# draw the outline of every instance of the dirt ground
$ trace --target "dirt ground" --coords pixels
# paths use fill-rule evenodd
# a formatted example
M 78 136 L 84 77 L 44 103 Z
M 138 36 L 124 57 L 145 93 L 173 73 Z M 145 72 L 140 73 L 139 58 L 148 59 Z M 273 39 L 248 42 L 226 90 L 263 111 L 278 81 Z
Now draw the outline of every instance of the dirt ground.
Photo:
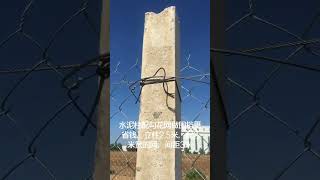
M 136 159 L 136 152 L 128 152 L 112 151 L 110 155 L 111 164 L 111 179 L 114 180 L 134 180 L 135 173 Z M 200 156 L 196 154 L 186 154 L 182 153 L 182 178 L 191 168 L 192 170 L 192 165 L 195 160 L 193 167 L 205 174 L 206 178 L 206 179 L 210 179 L 210 155 L 200 155 Z

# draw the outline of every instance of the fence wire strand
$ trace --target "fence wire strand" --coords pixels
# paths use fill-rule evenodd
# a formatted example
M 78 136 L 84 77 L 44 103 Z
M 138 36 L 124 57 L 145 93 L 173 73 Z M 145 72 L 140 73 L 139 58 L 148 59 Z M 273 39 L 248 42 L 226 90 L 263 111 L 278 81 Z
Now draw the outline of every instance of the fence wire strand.
M 53 34 L 49 35 L 49 39 L 45 45 L 41 43 L 35 34 L 29 33 L 26 27 L 32 20 L 31 16 L 38 1 L 31 0 L 25 6 L 20 16 L 20 21 L 17 28 L 0 42 L 0 49 L 6 47 L 6 45 L 16 37 L 21 37 L 39 50 L 39 56 L 33 59 L 29 58 L 28 63 L 35 61 L 31 67 L 22 67 L 12 66 L 8 68 L 0 68 L 0 76 L 3 77 L 14 75 L 15 79 L 13 84 L 3 96 L 0 100 L 1 104 L 0 109 L 0 123 L 10 123 L 14 125 L 17 132 L 22 133 L 26 150 L 26 154 L 20 159 L 11 162 L 5 167 L 1 167 L 0 174 L 0 179 L 3 180 L 11 179 L 19 169 L 29 165 L 29 160 L 39 165 L 37 169 L 38 174 L 46 174 L 48 179 L 59 179 L 56 174 L 56 169 L 51 168 L 50 164 L 42 157 L 38 155 L 42 152 L 39 142 L 39 138 L 45 134 L 49 134 L 50 129 L 60 118 L 58 117 L 65 113 L 75 111 L 85 119 L 85 123 L 78 121 L 84 126 L 81 130 L 79 129 L 80 134 L 84 136 L 88 127 L 96 128 L 93 117 L 99 101 L 104 79 L 109 78 L 109 67 L 110 57 L 109 53 L 100 55 L 89 60 L 83 59 L 78 60 L 77 63 L 58 65 L 54 63 L 55 58 L 50 55 L 49 50 L 55 49 L 54 44 L 56 39 L 64 33 L 63 31 L 73 22 L 81 18 L 85 17 L 85 22 L 76 28 L 86 28 L 88 25 L 94 31 L 89 33 L 92 39 L 98 44 L 99 42 L 99 36 L 96 25 L 91 19 L 89 10 L 88 10 L 90 2 L 85 0 L 75 5 L 79 7 L 68 17 L 66 17 L 64 22 L 55 30 Z M 52 113 L 48 117 L 42 121 L 39 129 L 34 132 L 30 132 L 24 125 L 23 119 L 19 119 L 15 111 L 15 106 L 11 107 L 14 95 L 26 84 L 30 81 L 30 77 L 41 71 L 50 72 L 61 82 L 61 88 L 66 90 L 65 93 L 68 98 L 55 109 L 52 109 Z M 95 100 L 89 112 L 83 109 L 82 105 L 78 105 L 79 98 L 85 95 L 73 94 L 88 81 L 96 81 L 100 77 L 99 86 L 96 95 L 92 95 Z M 92 74 L 82 77 L 82 70 L 90 72 L 96 70 Z M 30 179 L 28 176 L 23 179 Z M 1 154 L 2 157 L 7 154 Z M 42 88 L 38 86 L 34 88 Z M 55 132 L 59 132 L 58 128 Z M 6 119 L 11 121 L 4 121 Z M 90 167 L 89 163 L 87 166 Z
M 238 126 L 253 119 L 248 115 L 257 111 L 261 115 L 255 120 L 263 119 L 262 117 L 270 118 L 276 122 L 273 126 L 280 126 L 284 132 L 288 131 L 294 136 L 296 141 L 303 144 L 302 148 L 298 154 L 282 166 L 274 167 L 265 167 L 266 172 L 270 168 L 271 174 L 268 175 L 274 180 L 288 179 L 285 176 L 293 167 L 298 165 L 300 160 L 309 152 L 316 160 L 320 160 L 319 151 L 314 144 L 316 143 L 310 136 L 316 136 L 316 129 L 319 129 L 319 117 L 316 117 L 308 127 L 307 133 L 303 133 L 301 127 L 296 127 L 290 123 L 290 119 L 281 118 L 278 111 L 277 112 L 264 103 L 265 99 L 270 98 L 263 93 L 267 91 L 267 84 L 273 88 L 278 88 L 273 85 L 276 78 L 280 76 L 280 71 L 287 67 L 298 73 L 313 73 L 317 77 L 320 70 L 318 65 L 311 65 L 306 61 L 311 58 L 305 54 L 301 57 L 306 57 L 304 63 L 292 60 L 303 52 L 314 58 L 319 58 L 317 46 L 319 42 L 317 37 L 310 37 L 311 30 L 315 28 L 315 24 L 319 22 L 319 12 L 315 12 L 309 24 L 306 25 L 301 35 L 295 33 L 289 29 L 285 28 L 285 24 L 280 25 L 272 22 L 260 15 L 257 9 L 257 5 L 254 0 L 248 0 L 248 9 L 242 9 L 247 13 L 230 24 L 225 29 L 226 38 L 233 36 L 245 26 L 254 32 L 259 33 L 260 28 L 270 27 L 270 37 L 277 32 L 282 32 L 292 39 L 286 42 L 278 42 L 260 47 L 246 48 L 251 45 L 245 42 L 241 43 L 244 47 L 219 49 L 215 48 L 211 49 L 211 53 L 218 53 L 224 55 L 223 60 L 227 68 L 225 74 L 221 75 L 226 83 L 231 92 L 239 91 L 243 93 L 242 96 L 246 96 L 250 98 L 249 102 L 238 112 L 233 114 L 229 112 L 233 105 L 229 104 L 227 110 L 229 118 L 229 126 L 227 130 L 229 135 L 237 131 L 236 128 L 245 130 L 247 128 L 257 128 L 252 125 L 249 127 Z M 228 68 L 232 65 L 234 59 L 238 59 L 242 62 L 257 64 L 274 65 L 270 71 L 259 81 L 256 89 L 252 91 L 252 86 L 245 79 L 241 80 L 234 80 L 239 78 L 234 76 Z M 251 175 L 243 176 L 250 173 L 254 177 L 258 177 L 262 179 L 269 179 L 260 174 L 255 174 L 252 169 L 244 169 L 250 165 L 246 162 L 236 163 L 228 159 L 229 170 L 227 174 L 230 180 L 247 179 Z M 289 52 L 283 51 L 287 54 L 285 58 L 273 58 L 280 50 L 286 50 L 286 48 L 293 48 Z M 276 161 L 275 157 L 282 158 L 275 153 L 271 153 L 266 156 Z M 247 23 L 249 21 L 260 23 L 257 26 Z M 232 46 L 232 42 L 227 41 L 228 46 Z M 232 102 L 237 102 L 239 99 L 232 99 Z M 282 107 L 284 112 L 287 111 L 286 107 Z M 231 150 L 227 153 L 231 154 L 235 150 Z M 308 166 L 310 171 L 315 168 Z M 302 177 L 295 177 L 298 179 L 305 179 Z M 270 132 L 270 137 L 273 137 L 272 132 Z M 287 16 L 287 14 L 283 12 L 283 16 Z M 226 98 L 230 98 L 227 92 Z M 236 172 L 231 169 L 238 169 Z M 232 137 L 228 136 L 229 141 Z M 239 71 L 247 71 L 243 69 Z M 285 17 L 288 18 L 295 18 L 293 17 Z M 268 38 L 268 35 L 263 36 Z M 255 134 L 250 135 L 255 137 Z M 271 171 L 272 168 L 276 170 Z M 245 158 L 250 159 L 250 157 Z
M 129 67 L 122 66 L 125 62 L 119 62 L 110 68 L 110 54 L 102 54 L 90 59 L 84 58 L 75 63 L 60 65 L 55 64 L 55 59 L 48 51 L 56 48 L 54 44 L 58 38 L 70 24 L 80 18 L 85 20 L 81 28 L 89 27 L 92 38 L 99 42 L 98 26 L 94 22 L 89 11 L 90 1 L 86 0 L 78 3 L 78 7 L 49 35 L 49 39 L 44 43 L 28 30 L 25 26 L 32 20 L 31 16 L 38 1 L 31 0 L 27 2 L 19 16 L 18 26 L 0 40 L 0 49 L 4 49 L 11 42 L 18 37 L 28 42 L 39 51 L 38 56 L 28 62 L 33 62 L 31 66 L 0 68 L 0 77 L 15 75 L 15 79 L 5 92 L 1 91 L 0 108 L 0 123 L 13 125 L 16 133 L 22 134 L 22 142 L 17 142 L 25 147 L 25 153 L 10 162 L 7 166 L 0 169 L 0 180 L 7 180 L 14 176 L 22 167 L 27 166 L 30 161 L 38 165 L 36 170 L 45 174 L 50 179 L 58 179 L 56 169 L 51 168 L 50 164 L 44 158 L 39 155 L 42 151 L 39 143 L 40 137 L 48 133 L 53 124 L 58 122 L 60 116 L 72 108 L 84 121 L 77 122 L 82 125 L 78 134 L 85 136 L 89 128 L 96 129 L 94 117 L 100 97 L 104 80 L 110 77 L 120 77 L 112 82 L 110 92 L 111 104 L 110 121 L 112 122 L 120 119 L 124 121 L 137 120 L 138 114 L 129 112 L 132 107 L 138 109 L 139 104 L 133 103 L 139 96 L 135 96 L 138 91 L 141 79 L 133 79 L 131 75 L 141 73 L 139 58 Z M 247 9 L 242 10 L 246 12 L 225 28 L 226 36 L 231 35 L 235 29 L 239 29 L 249 20 L 271 28 L 276 32 L 280 32 L 290 37 L 291 41 L 282 41 L 257 47 L 243 47 L 235 49 L 228 48 L 222 49 L 211 49 L 210 52 L 223 54 L 226 62 L 230 59 L 236 59 L 241 57 L 241 61 L 245 61 L 255 64 L 270 64 L 274 66 L 261 81 L 255 90 L 243 80 L 239 80 L 228 73 L 222 75 L 232 90 L 244 93 L 251 101 L 233 116 L 227 109 L 229 124 L 227 131 L 231 133 L 242 124 L 251 119 L 245 116 L 256 109 L 263 117 L 267 117 L 276 122 L 274 126 L 278 126 L 295 137 L 296 141 L 303 145 L 299 152 L 282 166 L 276 167 L 272 174 L 273 180 L 280 180 L 285 179 L 285 175 L 297 165 L 306 154 L 311 154 L 314 159 L 320 160 L 320 152 L 315 145 L 316 132 L 319 127 L 320 117 L 314 118 L 304 134 L 301 128 L 297 127 L 263 102 L 267 85 L 272 86 L 275 79 L 280 76 L 282 68 L 289 67 L 300 73 L 312 72 L 316 76 L 320 71 L 319 66 L 292 60 L 303 52 L 315 58 L 319 58 L 319 46 L 320 39 L 316 37 L 311 37 L 311 31 L 315 29 L 320 17 L 320 12 L 315 12 L 309 23 L 304 27 L 304 31 L 300 35 L 283 26 L 272 22 L 260 15 L 254 0 L 249 0 Z M 59 79 L 60 84 L 67 98 L 51 111 L 47 118 L 42 120 L 35 132 L 31 132 L 25 125 L 26 123 L 16 113 L 14 97 L 24 85 L 28 83 L 30 77 L 39 72 L 49 72 Z M 173 77 L 183 82 L 180 87 L 182 107 L 194 107 L 197 103 L 198 109 L 192 116 L 182 113 L 182 120 L 197 121 L 209 114 L 210 97 L 203 98 L 201 93 L 197 92 L 197 88 L 209 87 L 210 72 L 203 72 L 192 59 L 190 53 L 180 69 L 180 74 L 188 72 L 186 76 Z M 117 145 L 123 134 L 119 134 L 115 140 L 111 149 L 117 149 L 111 152 L 111 176 L 113 180 L 121 176 L 134 177 L 135 173 L 136 156 L 135 152 L 126 152 Z M 208 166 L 210 159 L 207 155 L 182 153 L 183 164 L 182 169 L 184 179 L 190 171 L 197 173 L 200 179 L 210 179 L 210 172 Z M 100 84 L 96 92 L 90 95 L 94 101 L 90 107 L 84 107 L 78 100 L 85 95 L 76 92 L 89 81 L 95 81 Z M 288 48 L 294 48 L 283 58 L 276 58 L 271 55 L 261 55 L 262 53 L 273 50 L 282 50 Z M 228 177 L 235 180 L 246 179 L 233 170 L 238 168 L 229 163 Z M 89 74 L 81 75 L 82 71 L 92 72 Z M 138 132 L 127 128 L 125 132 Z M 209 144 L 208 139 L 203 139 L 204 143 Z M 91 175 L 87 175 L 85 179 L 92 179 Z M 193 133 L 199 133 L 194 128 Z M 5 157 L 8 154 L 0 154 Z
M 182 59 L 180 71 L 180 77 L 167 77 L 166 75 L 160 76 L 155 72 L 154 77 L 149 77 L 140 79 L 141 67 L 139 60 L 135 61 L 133 65 L 128 67 L 124 66 L 122 62 L 113 62 L 112 57 L 113 66 L 111 66 L 111 87 L 110 91 L 111 101 L 111 122 L 130 121 L 138 121 L 139 109 L 140 104 L 138 103 L 142 87 L 146 84 L 153 83 L 158 83 L 163 84 L 164 93 L 167 93 L 166 89 L 164 84 L 172 81 L 176 82 L 175 79 L 179 79 L 181 84 L 177 91 L 178 94 L 167 94 L 167 96 L 178 96 L 181 101 L 182 113 L 182 121 L 189 121 L 193 122 L 198 121 L 203 121 L 203 118 L 210 113 L 210 95 L 209 91 L 210 79 L 210 72 L 205 72 L 201 70 L 195 64 L 195 60 L 192 61 L 191 54 L 190 54 L 184 59 Z M 135 178 L 136 160 L 137 156 L 135 151 L 124 151 L 119 144 L 124 145 L 128 147 L 128 145 L 123 143 L 122 133 L 133 131 L 138 134 L 138 132 L 134 129 L 126 128 L 118 135 L 117 135 L 111 146 L 111 179 L 131 179 Z M 188 173 L 192 172 L 196 174 L 199 179 L 210 179 L 210 170 L 209 141 L 193 127 L 189 131 L 198 137 L 199 142 L 203 141 L 204 144 L 206 144 L 203 150 L 207 154 L 195 153 L 195 154 L 183 152 L 182 154 L 182 178 L 185 179 Z M 198 109 L 190 115 L 184 114 L 184 109 L 188 108 Z M 135 109 L 135 113 L 128 113 L 127 111 L 133 108 Z M 203 89 L 200 94 L 197 89 Z M 117 133 L 115 132 L 111 130 L 111 134 Z M 182 132 L 182 139 L 184 135 Z M 158 71 L 162 70 L 161 67 Z

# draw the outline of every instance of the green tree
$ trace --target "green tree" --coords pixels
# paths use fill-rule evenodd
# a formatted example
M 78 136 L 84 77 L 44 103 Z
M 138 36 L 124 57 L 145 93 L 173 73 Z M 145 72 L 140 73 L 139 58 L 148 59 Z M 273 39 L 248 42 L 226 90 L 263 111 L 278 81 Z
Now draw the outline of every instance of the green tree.
M 186 147 L 185 146 L 184 151 L 186 154 L 190 154 L 191 152 L 191 148 L 189 146 L 188 148 Z
M 122 144 L 120 143 L 114 143 L 113 145 L 113 142 L 110 146 L 110 150 L 113 151 L 118 151 L 122 150 Z
M 203 148 L 200 148 L 199 153 L 201 154 L 205 154 L 205 152 Z
M 135 147 L 131 147 L 127 146 L 127 151 L 129 151 L 133 152 L 137 151 L 137 148 Z
M 198 152 L 194 151 L 193 154 L 198 154 Z

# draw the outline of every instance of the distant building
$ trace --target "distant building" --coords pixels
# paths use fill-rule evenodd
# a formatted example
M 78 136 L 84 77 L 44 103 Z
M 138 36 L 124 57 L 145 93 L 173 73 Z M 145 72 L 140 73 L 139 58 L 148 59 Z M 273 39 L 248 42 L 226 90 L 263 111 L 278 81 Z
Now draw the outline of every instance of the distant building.
M 127 151 L 127 145 L 122 145 L 122 151 Z
M 182 126 L 181 131 L 181 135 L 184 149 L 185 148 L 189 148 L 189 149 L 191 153 L 195 152 L 199 153 L 200 149 L 203 149 L 205 153 L 211 152 L 210 151 L 210 126 L 195 126 L 188 128 L 186 126 Z M 182 149 L 183 151 L 185 150 L 183 149 Z
M 209 153 L 210 151 L 210 126 L 197 126 L 189 127 L 181 125 L 181 139 L 183 147 L 185 147 L 181 150 L 184 151 L 184 148 L 189 148 L 190 153 L 195 153 L 193 152 L 199 153 L 202 148 L 205 153 Z M 128 151 L 128 149 L 127 145 L 122 145 L 122 150 L 124 151 Z

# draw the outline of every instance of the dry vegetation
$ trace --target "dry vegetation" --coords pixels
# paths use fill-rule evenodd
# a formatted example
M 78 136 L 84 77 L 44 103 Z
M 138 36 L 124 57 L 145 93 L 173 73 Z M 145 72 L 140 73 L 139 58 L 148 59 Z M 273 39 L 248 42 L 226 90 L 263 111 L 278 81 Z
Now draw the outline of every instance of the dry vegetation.
M 134 180 L 135 173 L 136 157 L 136 152 L 129 152 L 111 151 L 110 157 L 111 163 L 111 179 L 116 180 Z M 193 167 L 201 171 L 206 177 L 206 179 L 210 179 L 210 156 L 208 155 L 200 155 L 200 156 L 196 154 L 187 154 L 183 153 L 182 158 L 182 172 L 183 178 L 184 176 L 192 167 L 193 162 L 195 161 Z

